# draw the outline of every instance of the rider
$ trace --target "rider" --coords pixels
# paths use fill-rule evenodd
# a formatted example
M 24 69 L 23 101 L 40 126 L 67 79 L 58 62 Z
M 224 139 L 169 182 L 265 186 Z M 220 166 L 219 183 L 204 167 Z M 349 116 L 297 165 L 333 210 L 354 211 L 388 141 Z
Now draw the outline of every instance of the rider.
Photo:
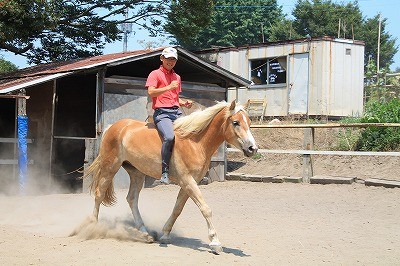
M 160 181 L 164 184 L 169 184 L 169 176 L 168 178 L 169 164 L 175 139 L 173 123 L 183 112 L 178 107 L 183 106 L 188 108 L 192 107 L 193 102 L 189 100 L 183 100 L 179 98 L 179 94 L 181 91 L 181 78 L 173 69 L 178 59 L 177 49 L 171 47 L 167 47 L 162 52 L 160 58 L 162 65 L 157 69 L 152 71 L 147 78 L 146 85 L 149 95 L 152 99 L 152 107 L 154 110 L 153 118 L 157 129 L 161 137 L 162 141 L 161 158 L 162 156 L 162 173 Z

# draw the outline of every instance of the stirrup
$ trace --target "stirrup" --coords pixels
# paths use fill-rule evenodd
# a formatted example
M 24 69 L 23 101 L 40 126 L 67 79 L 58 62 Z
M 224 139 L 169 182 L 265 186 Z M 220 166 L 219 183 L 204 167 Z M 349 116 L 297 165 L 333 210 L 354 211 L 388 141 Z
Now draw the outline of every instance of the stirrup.
M 162 173 L 160 180 L 161 183 L 166 185 L 170 184 L 169 177 L 168 178 L 168 173 Z

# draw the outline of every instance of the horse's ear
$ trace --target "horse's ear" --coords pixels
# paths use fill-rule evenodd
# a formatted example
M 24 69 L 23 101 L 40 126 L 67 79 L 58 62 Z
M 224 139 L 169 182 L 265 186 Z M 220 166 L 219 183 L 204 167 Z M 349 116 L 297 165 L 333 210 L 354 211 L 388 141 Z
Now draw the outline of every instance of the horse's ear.
M 234 100 L 233 100 L 230 106 L 229 110 L 231 111 L 235 109 L 236 105 L 236 101 Z
M 243 105 L 243 109 L 246 110 L 248 109 L 250 103 L 250 99 Z

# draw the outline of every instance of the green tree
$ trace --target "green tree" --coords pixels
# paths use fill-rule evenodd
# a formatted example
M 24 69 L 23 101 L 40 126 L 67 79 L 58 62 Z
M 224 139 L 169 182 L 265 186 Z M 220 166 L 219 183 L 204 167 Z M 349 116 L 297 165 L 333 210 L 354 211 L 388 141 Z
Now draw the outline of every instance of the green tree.
M 269 41 L 274 42 L 274 41 L 289 40 L 301 38 L 303 37 L 301 34 L 297 33 L 293 27 L 293 21 L 288 19 L 284 19 L 279 21 L 277 21 L 274 25 L 273 24 L 269 30 L 270 32 Z
M 172 33 L 175 38 L 180 40 L 180 44 L 191 43 L 192 38 L 194 38 L 202 29 L 206 25 L 210 22 L 210 18 L 214 8 L 213 0 L 195 0 L 177 1 L 173 0 L 171 6 L 171 11 L 168 15 L 168 21 L 165 26 L 165 31 Z
M 170 9 L 170 1 L 162 0 L 147 1 L 129 0 L 8 0 L 0 0 L 0 50 L 4 50 L 25 56 L 29 63 L 39 64 L 38 63 L 79 58 L 101 54 L 105 44 L 122 39 L 122 32 L 119 27 L 123 23 L 131 23 L 137 26 L 148 30 L 151 36 L 164 33 L 163 24 Z M 200 22 L 196 18 L 196 11 L 191 17 L 195 24 Z M 193 0 L 184 2 L 197 2 Z
M 362 28 L 356 38 L 365 42 L 365 63 L 372 59 L 376 62 L 377 61 L 378 47 L 379 21 L 379 15 L 376 15 L 375 17 L 367 19 L 363 22 Z M 397 39 L 393 37 L 386 31 L 386 27 L 387 19 L 383 18 L 381 21 L 380 49 L 380 53 L 379 57 L 380 61 L 380 68 L 384 68 L 389 69 L 390 65 L 394 62 L 394 56 L 398 51 L 398 47 L 396 44 Z
M 276 0 L 240 0 L 236 1 L 226 0 L 214 0 L 213 10 L 209 19 L 209 23 L 201 27 L 194 26 L 187 23 L 183 23 L 185 15 L 184 13 L 173 13 L 169 16 L 166 30 L 175 37 L 176 43 L 190 49 L 197 49 L 208 48 L 212 46 L 239 46 L 260 43 L 264 41 L 268 41 L 270 36 L 269 29 L 273 24 L 283 19 L 282 8 L 278 5 Z M 208 19 L 206 17 L 203 21 L 207 23 Z
M 11 62 L 4 59 L 0 57 L 0 74 L 2 74 L 14 71 L 18 69 L 18 67 L 14 64 Z
M 358 6 L 357 2 L 353 3 L 349 3 L 345 5 L 333 3 L 331 0 L 299 0 L 296 4 L 292 14 L 295 18 L 293 22 L 293 26 L 297 33 L 303 36 L 309 35 L 312 37 L 317 37 L 326 35 L 329 36 L 337 36 L 343 38 L 352 38 L 354 33 L 358 32 L 363 20 L 362 14 Z M 339 28 L 339 23 L 340 25 L 340 31 Z

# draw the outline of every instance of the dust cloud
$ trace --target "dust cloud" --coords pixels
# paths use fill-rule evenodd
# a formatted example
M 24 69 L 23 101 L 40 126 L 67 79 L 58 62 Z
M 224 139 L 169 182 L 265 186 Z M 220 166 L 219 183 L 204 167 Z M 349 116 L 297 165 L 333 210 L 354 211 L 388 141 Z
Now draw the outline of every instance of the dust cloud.
M 137 230 L 134 226 L 132 213 L 126 201 L 127 189 L 116 190 L 117 204 L 111 207 L 100 206 L 99 221 L 95 223 L 91 217 L 94 204 L 94 198 L 87 190 L 80 193 L 71 193 L 82 189 L 72 191 L 65 179 L 80 178 L 82 173 L 74 173 L 74 177 L 49 176 L 49 170 L 38 166 L 28 167 L 27 179 L 23 183 L 19 180 L 18 165 L 0 165 L 0 225 L 9 226 L 22 231 L 49 237 L 62 237 L 73 236 L 83 239 L 114 239 L 123 241 L 154 242 L 157 237 L 156 231 L 149 231 L 150 235 Z M 159 217 L 160 212 L 151 204 L 151 198 L 141 197 L 140 203 L 140 211 L 144 210 L 148 215 L 149 224 L 145 220 L 146 228 L 161 231 L 163 223 L 168 219 L 168 214 L 164 214 L 164 217 Z M 13 158 L 13 149 L 4 149 L 4 144 L 0 152 L 0 158 Z M 60 168 L 52 172 L 67 173 L 59 165 L 55 165 Z M 30 158 L 37 158 L 38 154 L 34 157 L 31 153 Z M 173 210 L 171 205 L 168 211 Z M 144 219 L 147 214 L 142 214 Z
M 151 243 L 155 241 L 156 235 L 155 231 L 152 236 L 147 233 L 142 232 L 133 227 L 127 219 L 122 220 L 118 219 L 114 220 L 104 219 L 97 222 L 91 217 L 89 216 L 69 235 L 72 236 L 77 236 L 86 240 L 93 239 L 99 239 L 110 238 L 119 240 L 130 241 L 135 241 L 147 243 Z
M 142 232 L 134 228 L 133 217 L 130 209 L 125 199 L 128 190 L 121 189 L 116 191 L 117 201 L 116 205 L 111 207 L 100 206 L 99 221 L 95 223 L 93 218 L 91 218 L 94 202 L 93 196 L 88 193 L 72 194 L 55 194 L 35 196 L 10 196 L 0 195 L 0 225 L 10 226 L 21 231 L 32 233 L 48 237 L 61 237 L 74 236 L 85 240 L 92 239 L 114 239 L 124 241 L 130 241 L 150 243 L 154 242 L 157 237 L 157 232 L 160 232 L 163 224 L 168 217 L 169 211 L 173 208 L 168 208 L 168 212 L 163 214 L 155 207 L 151 203 L 151 199 L 144 197 L 139 202 L 145 224 L 151 235 Z M 155 230 L 150 232 L 149 228 Z
M 43 195 L 57 193 L 67 193 L 71 191 L 63 185 L 60 179 L 54 176 L 50 176 L 50 171 L 47 164 L 41 165 L 41 161 L 34 158 L 40 158 L 41 154 L 34 154 L 30 152 L 28 158 L 28 166 L 25 178 L 20 176 L 18 162 L 18 156 L 14 154 L 14 143 L 0 143 L 0 158 L 8 162 L 4 164 L 0 164 L 0 196 L 31 195 Z

